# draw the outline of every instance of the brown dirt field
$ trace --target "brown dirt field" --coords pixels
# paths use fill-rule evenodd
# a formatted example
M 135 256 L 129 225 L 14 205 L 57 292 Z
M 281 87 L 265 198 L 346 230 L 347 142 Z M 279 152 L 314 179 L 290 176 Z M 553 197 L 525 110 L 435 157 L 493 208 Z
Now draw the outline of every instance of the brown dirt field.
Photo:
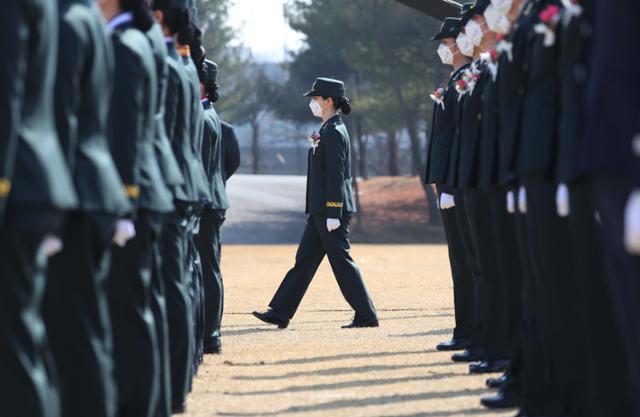
M 376 177 L 359 183 L 360 208 L 364 226 L 364 230 L 354 223 L 353 232 L 353 241 L 359 243 L 445 243 L 443 228 L 431 226 L 427 223 L 428 218 L 427 203 L 419 177 Z
M 265 308 L 281 279 L 293 262 L 295 246 L 228 246 L 224 248 L 223 270 L 226 288 L 226 310 L 223 325 L 223 355 L 206 358 L 189 400 L 187 417 L 230 416 L 260 416 L 437 417 L 482 415 L 486 416 L 513 415 L 515 411 L 500 414 L 485 411 L 479 404 L 479 397 L 490 392 L 484 388 L 485 377 L 468 376 L 466 365 L 455 364 L 449 360 L 449 354 L 437 352 L 434 345 L 450 337 L 453 321 L 451 280 L 445 245 L 356 245 L 352 252 L 361 269 L 380 316 L 381 327 L 377 329 L 341 330 L 340 325 L 350 320 L 352 314 L 339 291 L 327 262 L 323 263 L 297 315 L 287 330 L 279 330 L 262 324 L 250 315 L 251 311 Z

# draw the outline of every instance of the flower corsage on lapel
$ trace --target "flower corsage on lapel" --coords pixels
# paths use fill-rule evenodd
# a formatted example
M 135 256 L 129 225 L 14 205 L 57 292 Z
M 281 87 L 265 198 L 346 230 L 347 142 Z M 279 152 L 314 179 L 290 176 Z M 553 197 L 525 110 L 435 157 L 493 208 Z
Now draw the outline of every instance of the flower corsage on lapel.
M 555 5 L 548 5 L 539 15 L 540 22 L 533 27 L 535 32 L 544 36 L 543 46 L 550 47 L 555 44 L 556 36 L 555 32 L 557 25 L 561 18 L 561 8 Z
M 320 135 L 314 131 L 310 137 L 308 139 L 311 148 L 314 155 L 315 155 L 315 152 L 319 145 L 321 141 L 320 139 Z
M 444 99 L 444 95 L 445 89 L 443 88 L 439 88 L 433 92 L 430 96 L 430 97 L 436 104 L 441 106 L 442 110 L 445 111 Z

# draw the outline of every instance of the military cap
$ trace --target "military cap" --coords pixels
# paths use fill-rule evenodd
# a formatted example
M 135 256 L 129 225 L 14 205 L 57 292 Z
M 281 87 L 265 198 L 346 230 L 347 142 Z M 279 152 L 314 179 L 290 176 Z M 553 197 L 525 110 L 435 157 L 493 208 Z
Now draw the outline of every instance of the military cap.
M 447 17 L 443 22 L 440 31 L 431 39 L 435 41 L 438 40 L 438 41 L 447 38 L 456 38 L 460 32 L 463 25 L 460 18 Z
M 310 91 L 307 92 L 303 95 L 306 97 L 312 97 L 316 96 L 327 97 L 345 97 L 345 88 L 343 82 L 335 79 L 321 77 L 316 79 Z
M 484 12 L 491 3 L 491 0 L 478 0 L 473 3 L 468 3 L 464 4 L 461 13 L 461 18 L 464 24 L 465 24 L 476 15 L 480 15 L 484 13 Z
M 217 82 L 219 71 L 218 65 L 214 62 L 210 60 L 206 59 L 205 60 L 206 69 L 207 75 L 207 79 L 212 82 Z

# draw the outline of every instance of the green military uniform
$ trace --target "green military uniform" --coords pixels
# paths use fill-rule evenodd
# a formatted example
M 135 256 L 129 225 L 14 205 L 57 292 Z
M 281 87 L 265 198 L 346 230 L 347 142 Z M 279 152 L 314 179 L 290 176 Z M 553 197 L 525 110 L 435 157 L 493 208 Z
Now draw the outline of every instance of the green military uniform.
M 159 396 L 160 361 L 155 323 L 149 302 L 159 238 L 161 232 L 163 215 L 173 210 L 171 194 L 163 179 L 154 148 L 157 90 L 157 71 L 150 43 L 144 32 L 149 29 L 135 27 L 131 13 L 121 13 L 112 19 L 108 26 L 112 33 L 116 61 L 115 79 L 111 109 L 111 150 L 128 194 L 136 208 L 135 217 L 136 237 L 123 248 L 115 247 L 111 267 L 109 296 L 114 335 L 114 351 L 116 378 L 118 385 L 118 403 L 119 416 L 148 416 L 156 408 Z
M 43 314 L 56 365 L 60 389 L 63 416 L 82 416 L 110 417 L 116 414 L 116 385 L 113 377 L 112 336 L 105 286 L 110 254 L 110 247 L 117 219 L 130 209 L 116 168 L 110 154 L 107 138 L 107 123 L 110 99 L 103 91 L 112 91 L 113 52 L 105 32 L 103 22 L 96 5 L 82 0 L 59 0 L 60 20 L 60 38 L 55 99 L 57 132 L 79 197 L 79 207 L 68 215 L 63 236 L 64 246 L 62 252 L 52 258 L 49 265 L 47 286 L 43 306 Z
M 377 313 L 368 294 L 356 263 L 350 256 L 349 225 L 352 214 L 357 212 L 352 188 L 350 146 L 349 135 L 339 113 L 325 122 L 319 132 L 319 140 L 316 147 L 309 150 L 308 159 L 306 210 L 309 217 L 296 257 L 296 264 L 287 274 L 269 305 L 276 312 L 289 319 L 293 317 L 308 287 L 325 255 L 327 256 L 343 296 L 355 312 L 355 323 L 371 321 L 377 323 Z M 344 97 L 344 85 L 338 81 L 322 78 L 317 80 L 312 91 L 308 92 L 307 96 Z M 340 227 L 330 233 L 327 228 L 327 219 L 340 219 Z
M 60 233 L 61 211 L 75 207 L 77 203 L 72 181 L 56 136 L 53 101 L 56 57 L 58 44 L 58 22 L 55 3 L 43 0 L 25 1 L 10 0 L 3 3 L 0 15 L 0 41 L 6 61 L 0 67 L 0 91 L 2 130 L 0 134 L 0 298 L 0 389 L 2 395 L 2 414 L 16 416 L 22 415 L 55 417 L 59 415 L 59 399 L 49 374 L 47 358 L 52 354 L 46 344 L 45 328 L 41 318 L 40 307 L 45 284 L 46 257 L 40 245 L 46 235 Z
M 203 210 L 198 239 L 198 247 L 203 269 L 204 299 L 204 347 L 205 353 L 220 353 L 220 329 L 224 304 L 224 289 L 221 271 L 221 231 L 225 218 L 226 210 L 229 206 L 222 171 L 222 135 L 220 118 L 210 102 L 216 98 L 209 94 L 209 98 L 202 100 L 205 116 L 205 121 L 202 154 L 202 158 L 205 163 L 212 200 Z M 206 61 L 207 69 L 207 78 L 206 82 L 209 89 L 217 81 L 218 69 L 217 65 L 210 61 Z

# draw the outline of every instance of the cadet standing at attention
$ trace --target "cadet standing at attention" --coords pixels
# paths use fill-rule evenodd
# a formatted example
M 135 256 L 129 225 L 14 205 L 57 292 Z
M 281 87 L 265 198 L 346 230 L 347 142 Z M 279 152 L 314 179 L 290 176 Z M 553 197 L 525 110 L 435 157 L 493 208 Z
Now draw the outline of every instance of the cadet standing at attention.
M 111 150 L 127 193 L 134 206 L 136 237 L 124 248 L 114 248 L 110 279 L 109 298 L 114 329 L 114 352 L 116 375 L 118 386 L 118 417 L 152 416 L 159 398 L 160 362 L 156 329 L 150 302 L 155 255 L 161 231 L 163 216 L 173 210 L 171 195 L 162 177 L 154 148 L 157 89 L 157 71 L 150 43 L 146 35 L 154 22 L 144 0 L 101 0 L 100 4 L 113 41 L 116 61 L 114 90 L 111 111 Z
M 349 101 L 345 96 L 344 82 L 327 78 L 318 78 L 309 92 L 304 95 L 311 98 L 310 107 L 314 115 L 324 121 L 319 133 L 310 137 L 311 147 L 308 154 L 307 203 L 306 213 L 309 217 L 296 257 L 296 264 L 287 274 L 269 305 L 271 309 L 264 313 L 254 312 L 254 316 L 267 323 L 276 325 L 280 328 L 286 328 L 297 309 L 322 260 L 327 256 L 338 284 L 343 295 L 355 313 L 353 321 L 342 328 L 375 327 L 379 325 L 376 311 L 366 289 L 358 267 L 350 255 L 349 228 L 351 217 L 356 210 L 352 188 L 350 148 L 349 136 L 340 113 L 347 115 L 352 111 Z
M 205 111 L 205 122 L 202 153 L 202 158 L 207 172 L 212 201 L 204 207 L 202 215 L 198 240 L 198 247 L 202 264 L 205 301 L 204 302 L 204 353 L 212 354 L 221 352 L 220 329 L 224 303 L 224 290 L 220 267 L 221 257 L 221 229 L 225 219 L 226 210 L 229 206 L 222 174 L 221 148 L 222 136 L 220 119 L 212 104 L 218 100 L 218 87 L 217 83 L 218 67 L 214 62 L 206 60 L 207 78 L 202 85 L 203 93 L 202 105 Z
M 93 3 L 82 0 L 58 0 L 60 19 L 57 76 L 55 98 L 58 136 L 72 174 L 79 200 L 79 208 L 68 214 L 63 235 L 63 251 L 51 259 L 43 308 L 43 314 L 55 361 L 60 388 L 62 415 L 66 417 L 116 417 L 116 387 L 113 374 L 112 335 L 106 290 L 112 240 L 120 246 L 133 236 L 133 223 L 129 220 L 118 220 L 131 209 L 109 149 L 107 135 L 108 114 L 111 97 L 102 91 L 111 91 L 113 79 L 113 51 L 97 6 Z
M 6 62 L 0 65 L 0 117 L 2 127 L 0 135 L 0 390 L 2 396 L 2 414 L 8 416 L 56 417 L 60 415 L 59 398 L 51 373 L 52 364 L 47 360 L 51 358 L 41 314 L 41 305 L 46 279 L 47 258 L 61 249 L 63 211 L 77 206 L 73 183 L 56 136 L 53 103 L 56 61 L 58 46 L 58 21 L 56 4 L 48 0 L 35 0 L 31 1 L 10 0 L 3 2 L 0 17 L 0 41 Z
M 162 28 L 166 44 L 168 73 L 163 123 L 184 182 L 173 188 L 175 210 L 169 217 L 161 238 L 162 272 L 166 295 L 168 322 L 170 359 L 171 409 L 173 413 L 184 412 L 192 359 L 194 352 L 194 328 L 192 312 L 192 302 L 189 294 L 191 281 L 187 274 L 187 226 L 199 200 L 195 184 L 198 172 L 194 164 L 195 159 L 191 139 L 190 113 L 191 109 L 189 81 L 182 60 L 176 49 L 176 43 L 188 43 L 191 32 L 189 13 L 186 0 L 155 0 L 152 5 L 155 17 Z

